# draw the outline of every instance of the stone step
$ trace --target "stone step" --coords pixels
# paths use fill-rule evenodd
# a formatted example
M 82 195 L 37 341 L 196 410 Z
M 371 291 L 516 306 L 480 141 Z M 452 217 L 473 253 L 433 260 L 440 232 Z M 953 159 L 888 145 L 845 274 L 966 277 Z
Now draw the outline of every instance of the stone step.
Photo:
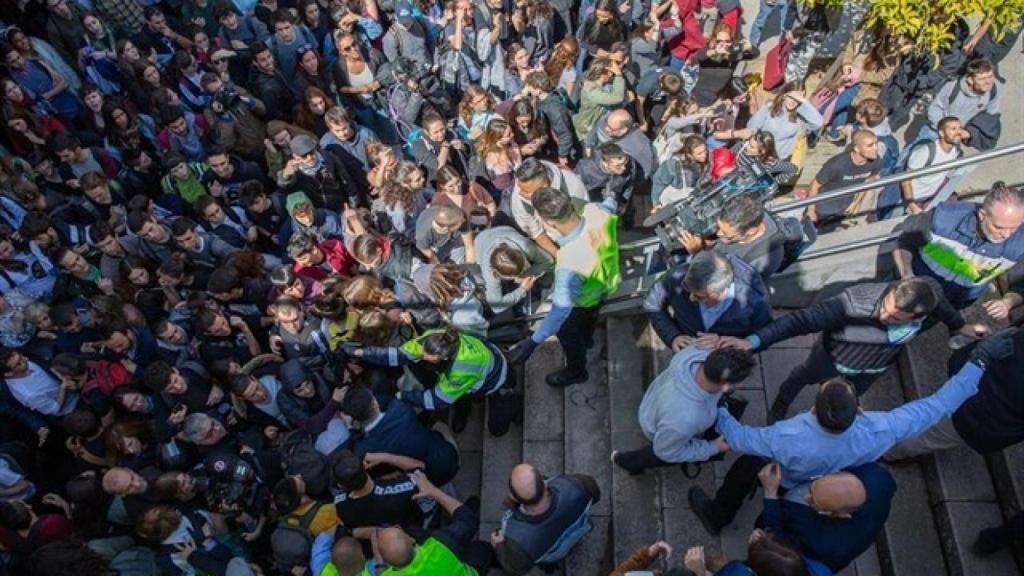
M 949 574 L 956 576 L 982 574 L 993 576 L 1016 575 L 1020 573 L 1012 554 L 1005 550 L 985 558 L 972 554 L 971 547 L 979 529 L 1002 523 L 1002 515 L 991 475 L 985 458 L 968 448 L 963 448 L 925 456 L 922 461 L 927 491 L 937 524 Z M 951 353 L 947 343 L 949 334 L 944 326 L 938 325 L 913 340 L 902 356 L 900 365 L 905 396 L 910 400 L 930 395 L 947 381 L 947 362 Z
M 987 460 L 1003 515 L 1007 519 L 1024 510 L 1024 463 L 1024 444 L 1018 444 L 994 454 L 988 455 Z M 1018 542 L 1013 550 L 1019 567 L 1024 574 L 1024 542 Z
M 570 576 L 589 576 L 596 573 L 605 574 L 613 570 L 611 549 L 612 479 L 612 465 L 609 459 L 611 448 L 609 414 L 609 391 L 606 355 L 606 342 L 605 331 L 598 329 L 594 336 L 594 346 L 588 353 L 588 381 L 564 390 L 564 448 L 566 473 L 584 473 L 594 478 L 600 488 L 601 498 L 590 510 L 594 529 L 574 550 L 565 563 L 566 574 Z
M 481 515 L 480 539 L 489 540 L 491 532 L 498 527 L 505 508 L 504 504 L 508 491 L 508 478 L 512 468 L 523 461 L 523 426 L 513 425 L 507 433 L 501 437 L 495 437 L 488 432 L 485 425 L 481 428 L 482 446 L 481 486 L 480 490 L 481 506 Z M 523 390 L 521 381 L 517 388 Z
M 639 448 L 647 442 L 638 425 L 637 412 L 646 384 L 651 381 L 653 368 L 650 352 L 652 335 L 643 316 L 611 317 L 607 319 L 607 367 L 608 399 L 611 449 L 623 451 Z M 649 545 L 663 537 L 659 475 L 651 472 L 638 476 L 632 476 L 616 466 L 612 466 L 610 493 L 613 559 L 616 564 L 625 560 L 639 547 Z

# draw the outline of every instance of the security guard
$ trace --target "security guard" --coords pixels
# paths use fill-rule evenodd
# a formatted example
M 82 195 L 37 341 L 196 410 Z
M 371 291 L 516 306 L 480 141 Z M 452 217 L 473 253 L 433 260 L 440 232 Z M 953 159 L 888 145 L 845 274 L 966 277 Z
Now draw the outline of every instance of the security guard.
M 501 352 L 492 344 L 478 337 L 448 327 L 430 330 L 398 347 L 364 347 L 353 352 L 369 363 L 390 366 L 410 365 L 410 370 L 424 386 L 425 390 L 407 390 L 399 393 L 400 398 L 410 404 L 430 411 L 445 409 L 463 397 L 472 398 L 488 397 L 489 410 L 488 427 L 493 436 L 501 436 L 507 432 L 516 414 L 518 395 L 512 393 L 511 386 L 507 386 L 508 364 Z
M 618 219 L 613 208 L 603 203 L 591 203 L 584 206 L 581 214 L 577 213 L 568 194 L 554 188 L 542 188 L 533 195 L 533 206 L 544 223 L 559 232 L 557 259 L 551 310 L 541 325 L 533 334 L 516 345 L 510 357 L 513 364 L 524 362 L 541 342 L 556 333 L 566 357 L 566 367 L 545 377 L 548 384 L 555 387 L 564 387 L 586 381 L 588 377 L 586 366 L 586 350 L 593 345 L 593 333 L 602 301 L 616 290 L 621 280 L 616 226 Z

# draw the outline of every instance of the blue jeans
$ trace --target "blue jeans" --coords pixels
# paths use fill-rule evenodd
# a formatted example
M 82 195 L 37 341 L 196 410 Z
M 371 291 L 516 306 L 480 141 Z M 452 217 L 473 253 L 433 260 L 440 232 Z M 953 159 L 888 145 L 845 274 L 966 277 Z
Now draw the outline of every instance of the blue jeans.
M 860 83 L 846 89 L 837 97 L 829 127 L 828 133 L 830 137 L 839 137 L 838 128 L 844 125 L 849 121 L 851 108 L 852 103 L 861 90 L 862 85 Z
M 774 11 L 780 10 L 779 17 L 780 22 L 779 29 L 781 35 L 787 12 L 788 0 L 775 0 L 774 5 L 768 5 L 766 0 L 760 0 L 760 7 L 751 29 L 749 40 L 752 46 L 757 47 L 760 45 L 763 29 L 765 25 Z

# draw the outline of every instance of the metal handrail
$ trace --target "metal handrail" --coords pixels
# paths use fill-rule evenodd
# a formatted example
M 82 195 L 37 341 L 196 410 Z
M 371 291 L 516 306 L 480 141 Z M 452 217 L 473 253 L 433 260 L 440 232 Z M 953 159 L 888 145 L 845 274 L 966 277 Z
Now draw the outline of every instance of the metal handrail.
M 781 213 L 801 208 L 827 200 L 843 197 L 901 182 L 905 180 L 936 174 L 1010 155 L 1024 152 L 1024 141 L 983 152 L 968 157 L 964 157 L 914 170 L 889 175 L 873 181 L 855 184 L 807 198 L 784 203 L 767 209 L 771 213 Z M 658 237 L 651 237 L 621 245 L 619 250 L 626 251 L 642 249 L 658 242 Z

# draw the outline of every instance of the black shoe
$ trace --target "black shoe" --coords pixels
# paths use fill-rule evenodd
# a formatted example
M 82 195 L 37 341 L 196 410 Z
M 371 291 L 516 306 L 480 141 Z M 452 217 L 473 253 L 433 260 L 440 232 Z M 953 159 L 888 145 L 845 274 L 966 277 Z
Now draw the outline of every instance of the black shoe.
M 451 424 L 451 431 L 455 434 L 459 434 L 463 432 L 467 426 L 469 417 L 472 409 L 472 402 L 465 400 L 458 402 L 453 406 L 453 412 Z
M 771 425 L 781 420 L 786 419 L 786 414 L 790 405 L 779 399 L 776 399 L 772 405 L 767 416 L 767 423 Z
M 564 388 L 576 384 L 585 382 L 589 377 L 587 370 L 574 374 L 569 372 L 566 367 L 560 370 L 546 375 L 546 383 L 550 386 L 558 388 Z
M 996 533 L 998 528 L 987 528 L 980 531 L 975 541 L 972 546 L 972 552 L 979 557 L 985 557 L 993 555 L 1004 547 L 999 541 L 1000 539 Z
M 641 468 L 638 469 L 634 468 L 629 468 L 623 465 L 619 460 L 620 455 L 619 451 L 614 451 L 611 457 L 612 463 L 628 473 L 631 476 L 640 476 L 644 474 L 645 470 Z
M 699 520 L 706 531 L 713 536 L 717 536 L 721 533 L 721 528 L 713 523 L 706 513 L 706 508 L 710 500 L 702 488 L 695 486 L 688 491 L 688 501 L 692 510 Z

